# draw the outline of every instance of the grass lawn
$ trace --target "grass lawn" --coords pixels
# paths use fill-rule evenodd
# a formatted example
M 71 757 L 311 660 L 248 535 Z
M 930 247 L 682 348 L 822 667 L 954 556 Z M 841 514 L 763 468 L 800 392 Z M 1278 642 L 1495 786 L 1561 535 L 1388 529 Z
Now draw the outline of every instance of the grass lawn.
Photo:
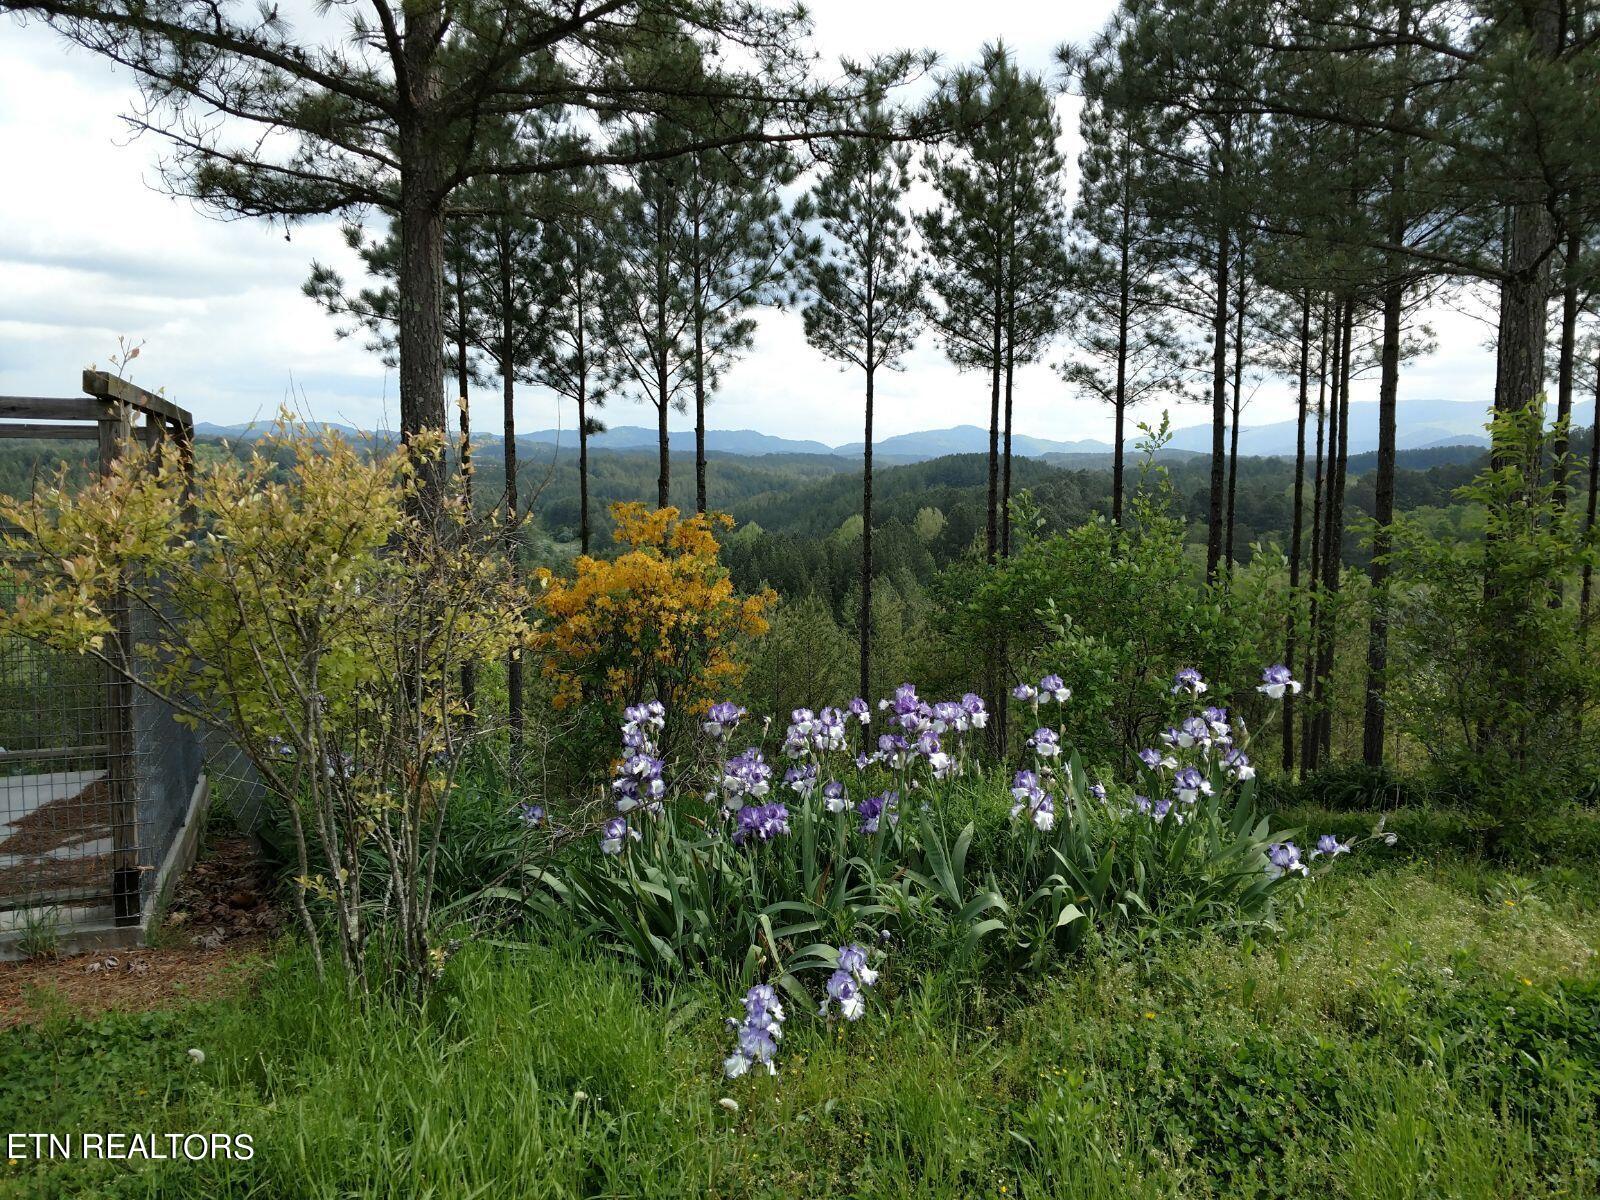
M 1319 881 L 1277 940 L 1096 946 L 1045 984 L 997 991 L 956 975 L 897 975 L 892 953 L 862 1022 L 835 1030 L 791 1013 L 777 1076 L 719 1077 L 735 996 L 689 987 L 644 1001 L 636 981 L 573 947 L 469 947 L 455 958 L 427 1015 L 356 1005 L 311 984 L 306 959 L 286 949 L 261 974 L 253 994 L 175 1009 L 81 1021 L 38 996 L 39 1020 L 0 1041 L 0 1123 L 11 1129 L 251 1133 L 256 1155 L 247 1163 L 0 1163 L 0 1196 L 496 1197 L 500 1196 L 1543 1197 L 1600 1195 L 1600 888 L 1589 871 L 1516 876 L 1470 862 L 1365 864 Z

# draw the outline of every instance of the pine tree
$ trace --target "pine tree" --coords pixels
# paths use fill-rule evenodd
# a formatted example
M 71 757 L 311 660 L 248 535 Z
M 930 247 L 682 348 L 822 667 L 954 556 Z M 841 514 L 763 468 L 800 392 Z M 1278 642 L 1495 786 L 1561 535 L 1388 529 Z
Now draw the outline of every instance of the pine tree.
M 529 378 L 575 404 L 578 451 L 580 553 L 588 555 L 591 549 L 590 486 L 588 452 L 589 438 L 605 429 L 592 412 L 604 404 L 615 377 L 614 351 L 603 335 L 602 300 L 614 287 L 617 263 L 608 230 L 614 227 L 617 196 L 601 172 L 590 172 L 555 182 L 544 205 L 549 214 L 543 225 L 536 264 L 532 322 L 538 332 L 533 342 Z
M 756 326 L 750 309 L 778 299 L 794 228 L 786 219 L 779 191 L 796 176 L 793 158 L 783 147 L 758 146 L 706 152 L 688 158 L 678 214 L 683 265 L 690 278 L 691 308 L 690 341 L 695 423 L 696 510 L 707 510 L 706 449 L 706 405 L 723 372 L 752 342 Z
M 658 444 L 657 506 L 665 509 L 670 503 L 671 468 L 668 420 L 670 410 L 686 411 L 694 383 L 693 326 L 695 310 L 693 279 L 684 269 L 686 254 L 682 239 L 683 194 L 690 167 L 685 158 L 646 159 L 631 171 L 631 186 L 621 192 L 616 208 L 616 219 L 606 232 L 617 267 L 600 304 L 606 339 L 616 354 L 618 373 L 639 399 L 655 408 Z M 650 146 L 664 144 L 670 135 L 656 124 L 641 131 L 635 144 L 640 157 L 648 156 Z
M 167 186 L 226 216 L 253 216 L 289 222 L 373 208 L 390 214 L 397 232 L 397 332 L 402 436 L 445 428 L 445 227 L 458 190 L 477 177 L 547 176 L 753 142 L 799 141 L 854 132 L 835 118 L 855 93 L 811 80 L 804 12 L 727 0 L 691 0 L 666 6 L 627 0 L 575 5 L 561 0 L 512 0 L 480 5 L 448 0 L 417 6 L 388 0 L 337 9 L 328 20 L 302 25 L 236 0 L 0 0 L 0 10 L 40 19 L 71 41 L 131 69 L 144 93 L 137 124 L 170 138 L 174 151 L 163 167 Z M 508 157 L 484 157 L 478 134 L 494 121 L 577 113 L 592 119 L 589 139 L 557 144 L 530 142 Z M 656 54 L 666 23 L 705 53 L 741 63 L 714 78 L 675 71 Z M 681 111 L 732 102 L 744 106 L 748 120 L 733 134 L 707 134 L 671 117 Z M 663 135 L 646 149 L 625 136 L 629 122 L 668 118 Z M 879 64 L 889 78 L 905 77 L 914 57 L 900 53 Z M 443 486 L 443 460 L 423 464 L 431 492 Z
M 1067 329 L 1078 355 L 1059 365 L 1060 373 L 1069 384 L 1111 405 L 1114 413 L 1112 521 L 1121 525 L 1125 491 L 1126 418 L 1130 407 L 1159 398 L 1182 399 L 1186 368 L 1182 340 L 1168 304 L 1165 275 L 1172 265 L 1171 247 L 1152 224 L 1149 199 L 1160 165 L 1137 149 L 1149 136 L 1127 128 L 1139 115 L 1108 106 L 1090 94 L 1080 120 L 1080 135 L 1086 145 L 1079 157 L 1080 184 L 1073 219 L 1071 293 L 1074 301 Z
M 873 416 L 875 380 L 879 369 L 895 369 L 915 341 L 922 319 L 923 270 L 913 248 L 904 203 L 910 180 L 910 148 L 882 137 L 836 142 L 828 148 L 823 174 L 797 207 L 795 217 L 801 223 L 814 222 L 818 232 L 804 241 L 795 257 L 795 280 L 808 342 L 828 356 L 865 374 L 865 394 L 859 630 L 859 678 L 862 697 L 871 697 Z M 858 127 L 889 132 L 888 120 L 881 108 L 870 104 L 854 118 Z
M 1064 163 L 1055 145 L 1060 134 L 1048 93 L 1040 78 L 1020 72 L 1003 44 L 986 48 L 979 66 L 947 78 L 934 104 L 942 123 L 956 131 L 948 146 L 927 156 L 927 171 L 942 203 L 918 218 L 930 260 L 930 288 L 939 301 L 930 316 L 950 360 L 961 368 L 986 370 L 990 380 L 989 467 L 986 550 L 991 561 L 1007 552 L 1006 500 L 1009 493 L 1012 386 L 1015 365 L 1036 359 L 1061 327 L 1068 260 L 1065 253 L 1066 204 L 1061 188 Z

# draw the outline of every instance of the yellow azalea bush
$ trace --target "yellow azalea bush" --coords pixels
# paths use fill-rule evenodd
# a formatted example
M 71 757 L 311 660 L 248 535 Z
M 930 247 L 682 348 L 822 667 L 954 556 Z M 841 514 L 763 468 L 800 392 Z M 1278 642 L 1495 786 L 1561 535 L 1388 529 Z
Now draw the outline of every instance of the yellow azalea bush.
M 137 685 L 168 700 L 188 720 L 220 729 L 248 756 L 280 807 L 298 853 L 297 906 L 320 966 L 322 939 L 330 928 L 351 982 L 366 987 L 370 945 L 407 986 L 421 987 L 438 966 L 428 936 L 435 849 L 463 750 L 486 723 L 469 719 L 459 688 L 461 664 L 498 658 L 531 644 L 533 599 L 508 567 L 494 519 L 475 516 L 465 498 L 419 467 L 439 452 L 439 438 L 417 437 L 407 446 L 369 454 L 332 432 L 313 433 L 288 415 L 246 454 L 211 456 L 189 472 L 172 449 L 134 447 L 87 487 L 73 487 L 63 473 L 23 500 L 0 498 L 0 558 L 12 561 L 19 600 L 0 615 L 0 636 L 21 636 L 102 660 Z M 125 635 L 131 614 L 157 633 L 136 645 Z
M 570 707 L 583 700 L 600 701 L 613 709 L 647 698 L 660 699 L 671 712 L 698 713 L 740 680 L 745 666 L 734 654 L 739 640 L 764 634 L 777 595 L 769 589 L 749 597 L 737 594 L 725 568 L 719 563 L 716 531 L 731 528 L 732 519 L 722 514 L 681 515 L 676 508 L 651 509 L 640 503 L 612 504 L 615 541 L 626 548 L 613 559 L 579 558 L 572 578 L 560 578 L 541 570 L 539 607 L 543 620 L 534 640 L 544 674 L 554 687 L 553 704 Z

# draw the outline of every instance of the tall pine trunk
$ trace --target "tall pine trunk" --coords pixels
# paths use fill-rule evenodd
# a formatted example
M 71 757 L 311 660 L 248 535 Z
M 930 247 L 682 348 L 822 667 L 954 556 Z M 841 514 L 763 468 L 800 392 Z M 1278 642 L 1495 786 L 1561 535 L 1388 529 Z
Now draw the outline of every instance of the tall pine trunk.
M 1230 121 L 1223 127 L 1223 147 L 1218 172 L 1218 203 L 1220 212 L 1217 236 L 1214 282 L 1212 450 L 1208 505 L 1207 582 L 1215 582 L 1223 552 L 1223 504 L 1225 480 L 1225 428 L 1227 416 L 1227 336 L 1231 230 L 1226 210 L 1228 166 L 1232 144 L 1232 129 Z
M 1302 776 L 1315 768 L 1317 764 L 1313 721 L 1317 710 L 1317 633 L 1320 628 L 1319 610 L 1324 499 L 1325 447 L 1330 333 L 1335 331 L 1326 300 L 1322 310 L 1319 358 L 1312 524 L 1309 571 L 1308 638 L 1303 676 L 1311 688 L 1302 715 L 1300 758 Z
M 1594 392 L 1595 410 L 1589 450 L 1587 507 L 1584 528 L 1586 536 L 1592 535 L 1597 520 L 1597 505 L 1600 501 L 1600 357 L 1595 363 L 1595 387 Z M 1593 567 L 1586 563 L 1582 572 L 1582 582 L 1580 596 L 1580 624 L 1587 629 L 1592 593 Z
M 469 360 L 468 355 L 466 286 L 463 272 L 457 269 L 454 273 L 456 375 L 457 379 L 460 439 L 459 452 L 459 469 L 466 502 L 471 505 L 472 461 L 470 434 Z M 462 663 L 460 677 L 463 704 L 469 723 L 473 720 L 476 706 L 477 663 L 467 661 Z
M 1125 473 L 1125 431 L 1128 343 L 1131 297 L 1130 266 L 1131 218 L 1128 201 L 1125 172 L 1119 248 L 1117 357 L 1114 408 L 1114 441 L 1112 517 L 1114 525 L 1121 526 L 1124 500 Z
M 871 663 L 872 545 L 873 433 L 875 372 L 873 339 L 870 332 L 867 338 L 862 510 L 863 520 L 860 589 L 859 640 L 859 695 L 870 703 L 872 696 L 870 680 Z
M 589 554 L 591 537 L 589 491 L 588 447 L 589 431 L 588 404 L 588 350 L 585 302 L 583 292 L 584 283 L 578 282 L 578 288 L 575 330 L 575 347 L 577 370 L 576 388 L 579 434 L 580 552 L 585 555 Z
M 706 425 L 705 410 L 706 402 L 704 336 L 705 313 L 700 256 L 700 231 L 698 215 L 695 224 L 695 251 L 692 282 L 694 299 L 694 376 L 696 422 L 695 435 L 696 512 L 701 514 L 707 511 L 706 455 Z
M 1306 454 L 1305 440 L 1309 390 L 1310 312 L 1311 299 L 1309 290 L 1303 294 L 1299 335 L 1299 354 L 1295 468 L 1293 490 L 1289 569 L 1290 610 L 1286 629 L 1284 661 L 1292 670 L 1295 662 L 1297 623 L 1300 588 L 1304 504 L 1303 500 Z M 1295 764 L 1296 698 L 1292 692 L 1285 692 L 1282 731 L 1282 767 L 1286 774 L 1292 773 Z
M 1242 404 L 1242 378 L 1245 310 L 1247 301 L 1244 279 L 1241 274 L 1235 289 L 1238 301 L 1235 327 L 1228 470 L 1226 530 L 1224 560 L 1226 573 L 1231 576 L 1235 552 L 1236 500 L 1241 408 Z
M 1567 428 L 1573 407 L 1576 337 L 1577 322 L 1579 311 L 1579 263 L 1582 247 L 1582 239 L 1574 216 L 1568 216 L 1569 226 L 1564 246 L 1564 270 L 1561 336 L 1559 354 L 1556 423 L 1552 451 L 1555 489 L 1553 499 L 1558 511 L 1566 508 L 1570 489 L 1569 466 L 1565 461 L 1569 450 L 1569 432 Z
M 1341 331 L 1341 345 L 1335 401 L 1337 405 L 1337 446 L 1330 445 L 1329 503 L 1326 524 L 1327 559 L 1324 565 L 1325 594 L 1327 598 L 1319 673 L 1327 688 L 1331 689 L 1337 646 L 1338 595 L 1341 589 L 1345 499 L 1348 458 L 1350 387 L 1353 341 L 1354 300 L 1345 302 Z M 1330 695 L 1319 711 L 1319 755 L 1327 759 L 1332 753 L 1332 704 Z
M 1371 599 L 1363 721 L 1363 759 L 1368 766 L 1381 766 L 1384 755 L 1389 618 L 1388 605 L 1389 554 L 1394 516 L 1398 377 L 1404 283 L 1394 276 L 1384 286 L 1382 302 L 1383 333 L 1380 360 L 1379 421 L 1371 563 L 1369 568 Z
M 517 496 L 515 423 L 515 333 L 512 282 L 513 256 L 508 233 L 502 220 L 499 238 L 499 292 L 501 327 L 499 369 L 502 381 L 503 433 L 506 480 L 505 546 L 512 578 L 520 577 L 519 501 Z M 513 766 L 520 762 L 524 729 L 524 705 L 522 664 L 519 652 L 514 647 L 507 656 L 508 721 L 511 755 Z
M 405 442 L 423 431 L 445 431 L 443 298 L 444 294 L 444 222 L 440 208 L 442 185 L 430 140 L 413 115 L 399 121 L 398 141 L 401 160 L 406 166 L 400 178 L 400 258 L 397 279 L 401 435 Z M 418 465 L 423 486 L 419 498 L 425 515 L 435 515 L 445 479 L 443 453 L 430 455 Z

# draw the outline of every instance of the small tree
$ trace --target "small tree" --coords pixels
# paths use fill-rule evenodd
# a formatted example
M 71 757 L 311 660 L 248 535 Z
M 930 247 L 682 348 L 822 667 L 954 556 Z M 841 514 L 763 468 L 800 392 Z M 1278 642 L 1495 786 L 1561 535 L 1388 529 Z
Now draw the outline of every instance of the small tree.
M 1504 829 L 1552 799 L 1569 795 L 1594 775 L 1594 735 L 1583 736 L 1584 721 L 1600 703 L 1600 688 L 1574 607 L 1548 603 L 1557 582 L 1573 578 L 1596 559 L 1595 535 L 1555 501 L 1560 484 L 1549 480 L 1528 488 L 1529 463 L 1541 454 L 1543 405 L 1497 412 L 1491 426 L 1495 462 L 1456 495 L 1479 509 L 1485 524 L 1481 538 L 1434 534 L 1412 517 L 1397 520 L 1389 558 L 1396 598 L 1394 629 L 1397 658 L 1391 702 L 1403 728 L 1436 760 L 1480 793 Z
M 485 724 L 470 721 L 458 687 L 460 664 L 503 655 L 532 636 L 524 616 L 533 601 L 510 578 L 497 546 L 498 530 L 473 522 L 463 496 L 454 488 L 427 523 L 417 519 L 416 492 L 428 484 L 418 458 L 439 453 L 423 436 L 407 448 L 369 456 L 330 432 L 314 437 L 287 418 L 245 458 L 227 456 L 203 461 L 191 490 L 174 454 L 132 452 L 86 489 L 70 488 L 64 474 L 26 500 L 0 499 L 1 549 L 37 554 L 37 562 L 15 569 L 23 599 L 0 617 L 0 631 L 92 656 L 177 709 L 183 719 L 221 730 L 249 758 L 292 831 L 296 857 L 294 901 L 321 973 L 325 938 L 333 939 L 351 987 L 364 991 L 382 979 L 418 996 L 442 963 L 443 951 L 430 942 L 433 880 L 441 832 L 463 753 Z M 144 608 L 160 634 L 150 646 L 130 647 L 119 636 L 119 606 Z

